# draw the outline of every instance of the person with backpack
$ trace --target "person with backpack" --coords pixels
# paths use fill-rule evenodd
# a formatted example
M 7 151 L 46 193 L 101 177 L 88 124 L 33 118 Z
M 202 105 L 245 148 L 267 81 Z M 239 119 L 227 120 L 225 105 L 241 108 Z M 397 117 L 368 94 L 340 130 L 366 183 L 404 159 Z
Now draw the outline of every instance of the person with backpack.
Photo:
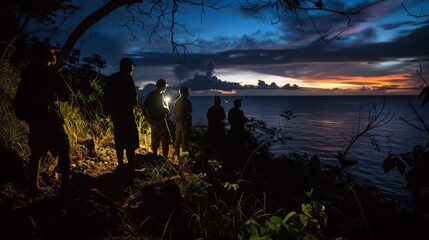
M 72 91 L 59 71 L 54 68 L 56 60 L 55 48 L 46 42 L 35 42 L 31 48 L 31 63 L 21 71 L 21 80 L 14 98 L 13 104 L 17 118 L 26 122 L 29 128 L 29 145 L 31 152 L 29 159 L 29 164 L 30 186 L 31 190 L 36 193 L 40 191 L 39 174 L 40 163 L 41 157 L 47 155 L 49 150 L 54 157 L 58 157 L 58 162 L 61 175 L 61 190 L 69 190 L 69 184 L 70 160 L 69 152 L 70 146 L 68 138 L 64 128 L 64 121 L 57 101 L 67 101 L 71 95 Z

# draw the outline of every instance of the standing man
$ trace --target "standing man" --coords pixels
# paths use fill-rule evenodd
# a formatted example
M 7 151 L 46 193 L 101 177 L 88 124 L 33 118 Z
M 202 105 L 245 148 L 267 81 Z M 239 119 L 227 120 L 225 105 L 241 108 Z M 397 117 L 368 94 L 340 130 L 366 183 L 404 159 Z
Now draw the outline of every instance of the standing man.
M 234 102 L 234 107 L 230 109 L 228 113 L 228 117 L 229 123 L 231 127 L 230 131 L 231 139 L 232 142 L 231 145 L 232 146 L 234 151 L 241 151 L 245 138 L 244 124 L 246 123 L 246 119 L 243 112 L 240 108 L 241 106 L 241 99 L 235 99 Z
M 29 145 L 31 152 L 29 162 L 29 166 L 31 190 L 36 193 L 40 191 L 39 178 L 40 159 L 50 151 L 53 157 L 58 157 L 58 162 L 61 175 L 61 190 L 67 190 L 69 186 L 70 158 L 69 153 L 70 147 L 68 137 L 63 126 L 64 122 L 58 103 L 59 100 L 64 102 L 68 100 L 72 92 L 65 80 L 58 70 L 53 67 L 56 62 L 55 49 L 46 42 L 38 42 L 32 45 L 32 57 L 30 65 L 24 68 L 21 74 L 22 78 L 15 96 L 13 103 L 17 117 L 21 120 L 25 120 L 29 127 Z
M 175 148 L 175 153 L 180 159 L 180 145 L 182 145 L 183 152 L 187 150 L 188 143 L 190 138 L 192 125 L 192 108 L 191 101 L 187 98 L 189 95 L 189 89 L 183 86 L 179 88 L 180 96 L 174 103 L 174 112 L 176 124 L 174 150 Z
M 231 126 L 231 136 L 232 144 L 236 145 L 237 144 L 242 144 L 244 141 L 244 124 L 246 123 L 246 119 L 243 112 L 240 108 L 241 106 L 241 99 L 235 99 L 234 102 L 234 107 L 229 110 L 228 115 L 228 119 L 229 123 Z
M 112 123 L 113 121 L 115 147 L 119 169 L 123 168 L 124 149 L 126 151 L 126 155 L 128 162 L 129 169 L 132 173 L 135 169 L 135 151 L 139 146 L 139 137 L 134 114 L 134 108 L 137 104 L 137 97 L 135 85 L 132 76 L 133 70 L 136 65 L 130 58 L 123 58 L 120 62 L 120 71 L 113 74 L 107 79 L 104 100 L 105 111 L 111 115 Z
M 152 152 L 156 155 L 161 142 L 162 146 L 163 157 L 167 159 L 168 155 L 169 145 L 171 141 L 169 135 L 170 135 L 167 120 L 167 114 L 169 113 L 169 109 L 167 104 L 164 98 L 164 93 L 166 89 L 167 85 L 165 79 L 159 79 L 156 83 L 156 89 L 148 94 L 143 104 L 143 112 L 149 123 L 151 127 L 151 144 Z
M 214 99 L 214 105 L 209 108 L 207 112 L 208 126 L 209 142 L 209 146 L 211 150 L 219 151 L 220 152 L 221 151 L 221 147 L 223 143 L 225 132 L 224 125 L 224 121 L 226 117 L 224 109 L 221 105 L 220 106 L 221 102 L 220 96 L 215 96 Z

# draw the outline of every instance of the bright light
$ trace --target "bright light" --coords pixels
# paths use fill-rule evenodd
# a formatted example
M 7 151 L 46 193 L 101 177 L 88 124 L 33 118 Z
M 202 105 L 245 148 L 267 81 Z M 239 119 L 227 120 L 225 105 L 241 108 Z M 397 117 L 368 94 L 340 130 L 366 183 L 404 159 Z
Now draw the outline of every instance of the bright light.
M 171 97 L 169 96 L 164 96 L 164 100 L 167 104 L 168 103 L 171 101 Z

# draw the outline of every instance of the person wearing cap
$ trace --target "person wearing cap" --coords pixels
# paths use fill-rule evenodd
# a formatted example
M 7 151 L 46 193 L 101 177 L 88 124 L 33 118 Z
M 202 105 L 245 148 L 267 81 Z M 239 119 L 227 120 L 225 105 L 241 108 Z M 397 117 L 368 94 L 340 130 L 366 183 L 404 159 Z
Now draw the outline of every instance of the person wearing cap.
M 214 99 L 214 105 L 209 108 L 207 112 L 208 125 L 209 145 L 209 146 L 211 150 L 220 151 L 223 143 L 225 132 L 224 125 L 224 121 L 226 117 L 224 109 L 221 105 L 221 100 L 220 96 L 215 96 Z
M 137 106 L 137 96 L 136 89 L 132 75 L 134 68 L 137 65 L 129 58 L 122 58 L 120 62 L 120 71 L 113 74 L 106 80 L 106 86 L 103 98 L 103 105 L 104 111 L 110 114 L 114 129 L 114 136 L 115 148 L 118 164 L 118 169 L 123 169 L 124 165 L 124 150 L 127 158 L 129 169 L 132 173 L 135 169 L 135 151 L 139 146 L 139 136 L 134 114 L 134 107 Z
M 29 159 L 29 166 L 30 184 L 31 190 L 35 193 L 40 192 L 39 173 L 40 163 L 41 157 L 46 156 L 49 150 L 51 155 L 58 158 L 58 163 L 61 175 L 61 190 L 67 190 L 69 186 L 70 159 L 69 152 L 70 146 L 68 138 L 64 128 L 64 121 L 57 101 L 68 101 L 71 95 L 72 91 L 59 71 L 54 68 L 56 61 L 55 48 L 46 42 L 35 42 L 30 49 L 32 58 L 31 63 L 22 70 L 21 75 L 21 80 L 14 98 L 13 105 L 18 119 L 23 120 L 29 125 L 29 145 L 31 152 Z
M 164 158 L 168 158 L 169 145 L 171 142 L 169 130 L 167 121 L 167 117 L 170 111 L 166 102 L 164 98 L 164 93 L 166 89 L 167 85 L 165 79 L 159 79 L 156 83 L 156 89 L 148 94 L 143 104 L 143 112 L 147 121 L 149 122 L 151 129 L 151 147 L 153 154 L 157 155 L 157 152 L 160 145 L 162 142 L 162 153 Z
M 234 102 L 234 107 L 229 110 L 228 115 L 228 120 L 231 127 L 230 130 L 232 145 L 240 145 L 245 141 L 244 124 L 246 123 L 246 119 L 243 112 L 240 108 L 241 106 L 241 99 L 235 99 Z
M 176 126 L 175 133 L 175 140 L 174 144 L 175 154 L 180 158 L 180 145 L 183 151 L 187 151 L 188 143 L 190 138 L 192 125 L 192 106 L 191 102 L 188 98 L 189 94 L 189 89 L 184 86 L 179 88 L 180 97 L 174 102 L 174 109 L 175 123 L 176 121 L 175 128 Z

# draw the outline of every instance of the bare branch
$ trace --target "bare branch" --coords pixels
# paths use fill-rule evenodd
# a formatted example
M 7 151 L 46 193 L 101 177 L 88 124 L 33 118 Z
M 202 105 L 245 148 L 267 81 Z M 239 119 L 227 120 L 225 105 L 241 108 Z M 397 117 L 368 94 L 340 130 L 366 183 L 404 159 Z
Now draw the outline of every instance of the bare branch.
M 402 3 L 401 4 L 401 5 L 408 15 L 413 17 L 420 18 L 425 17 L 429 17 L 429 14 L 424 14 L 423 16 L 422 11 L 423 11 L 421 7 L 420 12 L 419 14 L 414 14 L 410 12 L 406 6 Z
M 405 77 L 410 77 L 410 78 L 418 76 L 424 83 L 427 86 L 425 87 L 429 87 L 429 86 L 423 77 L 422 72 L 422 67 L 420 61 L 419 64 L 419 69 L 417 69 L 415 74 L 413 75 L 409 75 Z
M 353 131 L 351 139 L 349 140 L 349 144 L 346 148 L 343 154 L 345 158 L 350 151 L 352 146 L 357 142 L 357 140 L 364 136 L 369 137 L 367 138 L 373 139 L 379 135 L 373 133 L 374 130 L 382 127 L 389 123 L 394 117 L 396 113 L 391 113 L 390 109 L 385 110 L 385 104 L 384 100 L 382 106 L 381 104 L 381 109 L 378 109 L 378 104 L 374 103 L 367 106 L 368 115 L 367 116 L 366 125 L 362 125 L 362 119 L 361 110 L 359 111 L 359 115 L 358 126 L 357 131 Z M 361 126 L 363 127 L 361 130 Z
M 299 21 L 297 11 L 303 11 L 307 15 L 310 20 L 312 24 L 314 29 L 318 34 L 324 42 L 329 43 L 343 33 L 344 33 L 345 29 L 335 34 L 332 38 L 328 39 L 327 35 L 330 31 L 331 27 L 324 33 L 319 30 L 313 18 L 310 14 L 310 12 L 327 12 L 342 15 L 347 19 L 347 26 L 352 26 L 351 19 L 351 15 L 356 15 L 360 13 L 364 10 L 374 5 L 384 1 L 384 0 L 375 1 L 375 2 L 365 5 L 354 11 L 345 11 L 343 7 L 341 9 L 337 9 L 325 8 L 322 2 L 320 1 L 316 3 L 312 1 L 302 1 L 290 0 L 286 1 L 282 0 L 272 1 L 267 1 L 249 2 L 248 0 L 244 1 L 237 1 L 243 10 L 255 11 L 259 11 L 266 8 L 274 8 L 276 13 L 276 17 L 275 21 L 271 20 L 271 24 L 276 24 L 280 22 L 280 13 L 289 13 L 294 10 L 296 17 L 298 23 L 303 30 L 303 26 Z M 280 11 L 279 7 L 284 8 Z M 322 4 L 323 5 L 319 5 L 317 3 Z

